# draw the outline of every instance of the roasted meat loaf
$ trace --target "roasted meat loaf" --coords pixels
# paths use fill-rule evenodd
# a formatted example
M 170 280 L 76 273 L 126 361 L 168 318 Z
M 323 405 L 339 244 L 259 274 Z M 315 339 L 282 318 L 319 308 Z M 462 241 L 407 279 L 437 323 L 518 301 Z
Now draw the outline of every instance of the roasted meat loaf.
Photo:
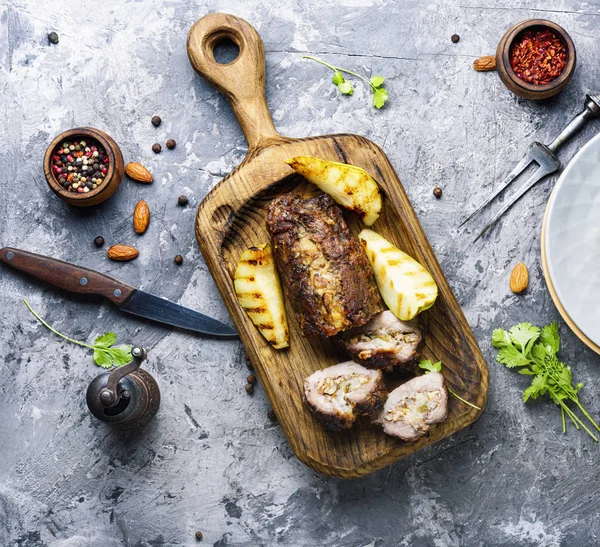
M 356 419 L 356 415 L 373 415 L 379 411 L 387 395 L 386 389 L 381 371 L 367 369 L 350 361 L 332 366 L 314 373 L 305 380 L 304 386 L 306 403 L 320 422 L 331 430 L 342 430 L 351 427 Z
M 382 425 L 384 432 L 389 435 L 398 437 L 406 441 L 414 441 L 425 435 L 434 424 L 444 421 L 447 415 L 447 392 L 442 374 L 434 371 L 412 379 L 398 387 L 390 393 L 380 415 L 376 421 Z
M 269 208 L 267 224 L 271 236 L 278 269 L 288 297 L 293 306 L 305 336 L 329 337 L 345 330 L 363 325 L 383 308 L 371 268 L 358 241 L 351 233 L 344 219 L 341 208 L 325 193 L 305 198 L 293 192 L 274 198 Z
M 418 348 L 422 340 L 421 330 L 417 327 L 415 319 L 408 322 L 400 321 L 391 311 L 387 310 L 378 314 L 363 326 L 340 334 L 339 341 L 342 346 L 350 355 L 354 361 L 370 368 L 390 370 L 394 368 L 410 371 L 418 353 Z

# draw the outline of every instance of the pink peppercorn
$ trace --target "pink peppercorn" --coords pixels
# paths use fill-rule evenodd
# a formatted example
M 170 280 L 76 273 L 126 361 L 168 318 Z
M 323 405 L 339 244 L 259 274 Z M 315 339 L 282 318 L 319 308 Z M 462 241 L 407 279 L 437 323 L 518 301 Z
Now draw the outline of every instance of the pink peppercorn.
M 106 167 L 103 167 L 101 171 L 104 174 L 106 174 L 108 170 Z
M 90 150 L 93 152 L 98 150 L 96 146 L 91 146 Z
M 82 193 L 84 192 L 84 188 L 82 187 L 78 187 L 77 190 L 78 193 Z
M 67 157 L 67 160 L 72 163 L 74 160 L 73 156 L 69 154 Z

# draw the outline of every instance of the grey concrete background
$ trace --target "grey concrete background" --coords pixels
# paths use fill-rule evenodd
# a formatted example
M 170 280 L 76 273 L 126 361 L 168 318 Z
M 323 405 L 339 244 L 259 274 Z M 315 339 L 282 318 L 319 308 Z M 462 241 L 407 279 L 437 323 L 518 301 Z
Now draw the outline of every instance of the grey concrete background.
M 0 184 L 1 242 L 88 266 L 227 321 L 227 315 L 193 238 L 194 207 L 245 155 L 245 141 L 225 100 L 191 71 L 185 52 L 185 36 L 192 23 L 208 11 L 227 11 L 250 20 L 264 38 L 267 62 L 267 94 L 276 125 L 283 134 L 297 137 L 335 132 L 360 133 L 382 145 L 399 174 L 490 365 L 491 387 L 488 407 L 477 423 L 444 441 L 366 478 L 349 482 L 321 476 L 296 460 L 278 426 L 267 419 L 268 403 L 260 386 L 252 398 L 243 391 L 247 372 L 239 343 L 210 341 L 124 317 L 106 303 L 83 302 L 1 267 L 0 347 L 4 360 L 0 382 L 0 545 L 26 547 L 149 546 L 195 545 L 194 530 L 203 530 L 203 544 L 219 546 L 505 546 L 585 546 L 598 544 L 600 496 L 597 475 L 600 448 L 583 432 L 560 433 L 560 413 L 550 402 L 523 404 L 519 398 L 528 380 L 496 364 L 489 340 L 493 328 L 527 320 L 540 325 L 560 318 L 547 291 L 540 266 L 540 222 L 555 176 L 530 192 L 483 242 L 471 244 L 477 221 L 465 232 L 456 230 L 461 217 L 481 200 L 521 156 L 532 138 L 548 142 L 582 106 L 585 91 L 599 91 L 599 0 L 397 1 L 388 0 L 166 1 L 111 2 L 35 0 L 0 0 Z M 87 383 L 99 372 L 88 351 L 64 342 L 37 323 L 22 303 L 23 296 L 57 328 L 84 341 L 108 330 L 116 330 L 120 341 L 141 343 L 150 350 L 148 368 L 160 383 L 164 403 L 149 430 L 132 437 L 112 432 L 89 416 L 83 398 Z M 111 201 L 90 210 L 70 209 L 49 192 L 40 169 L 43 152 L 56 133 L 80 124 L 107 130 L 120 143 L 126 160 L 139 160 L 152 170 L 157 181 L 149 187 L 126 180 Z M 512 23 L 543 16 L 566 27 L 578 48 L 578 68 L 572 83 L 560 97 L 536 105 L 508 93 L 494 73 L 476 74 L 470 66 L 475 57 L 493 52 L 501 35 Z M 391 100 L 381 112 L 371 108 L 369 94 L 359 82 L 352 97 L 339 96 L 325 67 L 300 59 L 303 53 L 316 54 L 331 62 L 386 77 Z M 564 356 L 585 386 L 580 397 L 593 416 L 600 416 L 597 388 L 600 361 L 560 321 Z M 135 243 L 141 256 L 131 263 L 115 264 L 91 243 L 100 234 L 110 243 Z M 519 298 L 508 292 L 509 271 L 521 259 L 530 267 L 531 288 Z M 142 197 L 149 202 L 153 217 L 147 234 L 135 236 L 130 223 L 134 204 Z M 590 125 L 560 153 L 565 162 L 600 129 L 599 122 Z M 175 137 L 178 147 L 154 156 L 151 144 Z M 190 196 L 190 206 L 182 210 L 175 201 L 182 192 Z M 61 43 L 49 46 L 45 35 L 57 31 Z M 165 120 L 158 130 L 149 123 L 155 113 Z M 430 191 L 438 184 L 445 192 L 438 202 Z M 186 258 L 182 268 L 172 264 L 176 253 Z M 449 40 L 454 32 L 462 37 L 457 45 Z

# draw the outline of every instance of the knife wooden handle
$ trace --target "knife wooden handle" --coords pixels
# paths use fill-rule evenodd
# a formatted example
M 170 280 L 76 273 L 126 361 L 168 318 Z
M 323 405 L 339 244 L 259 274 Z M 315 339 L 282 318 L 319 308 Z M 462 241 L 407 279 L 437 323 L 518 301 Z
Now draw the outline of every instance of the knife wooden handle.
M 123 304 L 135 289 L 121 282 L 110 277 L 88 269 L 48 257 L 13 248 L 1 248 L 0 253 L 0 260 L 13 267 L 61 289 L 74 293 L 97 295 L 108 299 L 118 305 Z

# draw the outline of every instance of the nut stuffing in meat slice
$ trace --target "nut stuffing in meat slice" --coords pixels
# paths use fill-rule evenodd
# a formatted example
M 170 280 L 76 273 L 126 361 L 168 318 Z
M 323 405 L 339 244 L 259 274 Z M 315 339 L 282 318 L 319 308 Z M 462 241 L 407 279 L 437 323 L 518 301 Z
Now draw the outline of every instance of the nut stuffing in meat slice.
M 318 420 L 326 427 L 333 430 L 341 430 L 350 428 L 353 424 L 357 415 L 372 415 L 380 410 L 387 392 L 381 371 L 368 369 L 351 361 L 347 361 L 318 371 L 309 376 L 304 382 L 305 396 L 305 401 Z
M 375 282 L 373 272 L 358 240 L 350 231 L 340 208 L 329 195 L 323 193 L 307 198 L 293 192 L 276 197 L 269 206 L 267 226 L 271 236 L 277 265 L 286 294 L 293 306 L 302 329 L 306 336 L 330 337 L 342 331 L 363 325 L 384 308 Z
M 413 363 L 418 353 L 418 348 L 422 340 L 422 334 L 415 320 L 406 322 L 399 320 L 391 311 L 387 310 L 378 314 L 363 326 L 340 334 L 339 341 L 348 352 L 354 361 L 370 368 L 390 370 L 394 367 L 410 370 Z
M 432 425 L 444 421 L 447 415 L 447 391 L 444 384 L 444 377 L 439 372 L 431 372 L 412 379 L 398 387 L 390 393 L 381 413 L 376 421 L 382 425 L 384 432 L 389 435 L 398 437 L 406 441 L 414 441 L 425 435 Z

